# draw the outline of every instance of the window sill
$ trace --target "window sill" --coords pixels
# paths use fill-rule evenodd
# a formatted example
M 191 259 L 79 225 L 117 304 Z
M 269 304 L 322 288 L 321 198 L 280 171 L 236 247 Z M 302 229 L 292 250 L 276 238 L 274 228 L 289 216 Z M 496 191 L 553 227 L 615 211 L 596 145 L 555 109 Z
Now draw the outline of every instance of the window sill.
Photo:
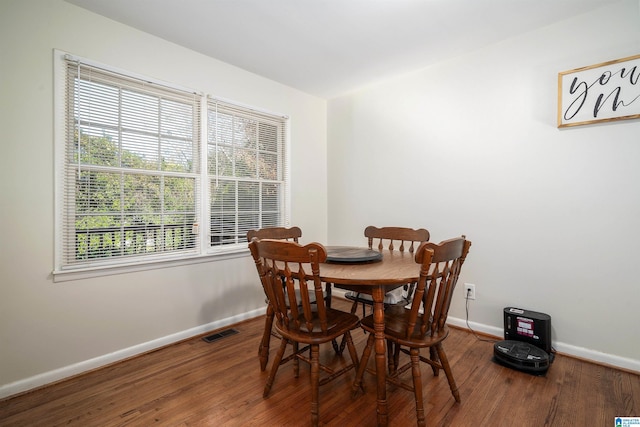
M 54 270 L 52 273 L 54 283 L 78 280 L 82 280 L 106 276 L 130 273 L 151 270 L 196 264 L 200 263 L 226 260 L 244 257 L 249 255 L 248 249 L 244 248 L 237 249 L 222 253 L 211 253 L 203 255 L 173 259 L 166 259 L 126 264 L 83 268 L 64 270 Z

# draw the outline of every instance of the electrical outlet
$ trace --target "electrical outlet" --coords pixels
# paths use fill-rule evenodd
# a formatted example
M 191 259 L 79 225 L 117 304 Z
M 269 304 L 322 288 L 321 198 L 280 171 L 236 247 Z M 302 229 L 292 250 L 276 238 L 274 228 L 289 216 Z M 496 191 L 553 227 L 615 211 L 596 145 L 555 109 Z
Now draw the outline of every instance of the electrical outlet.
M 465 283 L 464 286 L 464 295 L 465 299 L 469 299 L 474 300 L 476 299 L 475 288 L 475 284 Z

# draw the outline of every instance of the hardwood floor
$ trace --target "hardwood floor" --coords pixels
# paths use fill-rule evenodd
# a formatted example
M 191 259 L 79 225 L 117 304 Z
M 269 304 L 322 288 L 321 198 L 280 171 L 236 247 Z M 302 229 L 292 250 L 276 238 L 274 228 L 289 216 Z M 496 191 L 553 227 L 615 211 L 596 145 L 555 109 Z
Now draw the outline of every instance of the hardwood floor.
M 301 362 L 300 378 L 294 379 L 291 362 L 280 368 L 270 395 L 266 400 L 261 397 L 267 374 L 260 371 L 257 350 L 263 327 L 262 316 L 233 326 L 239 333 L 211 343 L 195 338 L 28 393 L 0 401 L 0 426 L 57 426 L 61 425 L 90 426 L 307 426 L 310 422 L 309 366 Z M 558 355 L 545 377 L 535 376 L 505 368 L 492 362 L 493 343 L 479 340 L 467 330 L 453 329 L 445 345 L 463 402 L 456 404 L 449 390 L 445 375 L 434 377 L 428 365 L 422 368 L 427 424 L 433 426 L 614 426 L 614 416 L 640 416 L 640 379 L 638 375 Z M 355 375 L 352 371 L 320 388 L 320 423 L 327 426 L 374 426 L 376 397 L 374 377 L 365 375 L 366 391 L 352 400 L 349 387 Z M 413 394 L 388 384 L 389 420 L 391 426 L 415 425 Z M 339 364 L 348 361 L 335 356 L 330 345 L 321 350 L 322 361 Z M 364 346 L 365 335 L 358 330 L 353 337 L 360 352 Z M 349 302 L 334 298 L 334 306 L 347 309 Z M 275 354 L 279 340 L 271 339 L 271 355 Z

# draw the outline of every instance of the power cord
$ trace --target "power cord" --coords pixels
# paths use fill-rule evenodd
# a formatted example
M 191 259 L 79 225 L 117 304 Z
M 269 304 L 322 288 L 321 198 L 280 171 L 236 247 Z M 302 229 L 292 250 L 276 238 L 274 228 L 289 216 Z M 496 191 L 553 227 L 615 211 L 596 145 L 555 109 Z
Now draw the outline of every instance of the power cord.
M 471 291 L 469 288 L 467 291 L 465 307 L 466 313 L 466 324 L 468 328 L 473 334 L 476 338 L 477 340 L 487 342 L 494 343 L 499 341 L 496 339 L 481 338 L 471 327 L 469 324 L 469 303 Z

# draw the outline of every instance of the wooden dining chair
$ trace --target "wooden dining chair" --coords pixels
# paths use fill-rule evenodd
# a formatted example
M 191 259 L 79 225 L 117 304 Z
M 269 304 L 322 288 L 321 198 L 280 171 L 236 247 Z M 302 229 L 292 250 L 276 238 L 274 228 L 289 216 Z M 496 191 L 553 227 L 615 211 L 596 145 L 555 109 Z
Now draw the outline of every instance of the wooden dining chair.
M 440 369 L 444 370 L 452 394 L 456 402 L 460 403 L 460 396 L 442 342 L 447 338 L 449 331 L 446 322 L 452 297 L 461 269 L 472 243 L 463 237 L 443 241 L 439 244 L 422 243 L 416 252 L 415 259 L 421 266 L 420 277 L 415 290 L 410 308 L 396 306 L 386 310 L 384 316 L 385 326 L 384 335 L 387 340 L 393 342 L 400 351 L 395 356 L 396 360 L 393 368 L 387 376 L 387 381 L 414 393 L 418 426 L 425 426 L 425 418 L 420 365 L 420 361 L 428 363 L 432 368 L 435 377 Z M 361 319 L 361 327 L 370 333 L 354 383 L 352 391 L 355 396 L 362 385 L 363 375 L 374 344 L 374 326 L 373 315 Z M 400 352 L 410 355 L 410 360 L 403 367 L 398 367 L 398 356 Z M 413 381 L 410 385 L 400 379 L 400 375 L 411 368 Z M 428 358 L 420 354 L 420 348 L 434 349 Z
M 298 243 L 302 235 L 302 231 L 299 227 L 295 226 L 290 228 L 284 227 L 267 227 L 259 229 L 255 229 L 247 231 L 247 241 L 251 242 L 253 238 L 262 239 L 275 239 L 291 241 Z M 269 303 L 268 297 L 265 301 L 267 306 L 264 331 L 259 346 L 258 352 L 260 363 L 261 371 L 265 370 L 268 363 L 270 343 L 270 338 L 273 334 L 272 327 L 274 316 L 274 312 L 273 308 Z M 325 300 L 330 300 L 331 290 L 329 285 L 324 293 Z M 313 301 L 315 301 L 312 296 Z
M 254 238 L 249 245 L 253 257 L 265 292 L 275 313 L 274 327 L 281 336 L 281 343 L 271 367 L 263 393 L 265 398 L 269 395 L 279 366 L 286 361 L 294 359 L 294 376 L 299 376 L 299 359 L 310 363 L 311 399 L 311 420 L 313 426 L 317 426 L 319 421 L 319 386 L 358 366 L 358 358 L 350 331 L 359 327 L 359 318 L 354 314 L 327 307 L 323 296 L 322 282 L 320 278 L 320 264 L 326 260 L 326 249 L 321 244 L 313 243 L 303 246 L 297 243 L 279 240 Z M 338 370 L 319 364 L 319 345 L 336 340 L 339 336 L 345 338 L 352 362 Z M 293 346 L 293 354 L 283 360 L 283 356 L 288 344 Z M 302 354 L 310 348 L 310 358 Z M 320 379 L 320 369 L 328 374 Z M 310 290 L 315 296 L 315 304 L 310 295 Z M 304 344 L 305 348 L 299 348 L 299 344 Z
M 373 226 L 369 226 L 364 229 L 364 234 L 367 239 L 369 249 L 381 251 L 385 249 L 392 251 L 396 250 L 402 252 L 406 251 L 413 254 L 419 245 L 421 243 L 429 241 L 430 235 L 429 231 L 423 228 L 419 229 L 414 229 L 402 227 L 384 227 L 380 228 Z M 408 283 L 398 292 L 394 290 L 386 294 L 384 302 L 386 306 L 391 305 L 404 305 L 408 304 L 414 288 L 416 284 Z M 366 314 L 365 307 L 374 305 L 371 295 L 352 291 L 347 291 L 344 296 L 353 302 L 351 312 L 355 314 L 358 304 L 362 304 L 363 318 Z
M 247 231 L 247 241 L 250 243 L 253 238 L 262 239 L 275 239 L 291 241 L 298 243 L 302 235 L 302 231 L 299 227 L 295 226 L 290 228 L 284 227 L 267 227 L 259 229 L 255 229 Z M 265 326 L 262 338 L 260 342 L 258 351 L 260 363 L 261 371 L 265 370 L 268 363 L 269 356 L 270 340 L 271 336 L 275 335 L 272 330 L 272 326 L 274 317 L 274 312 L 267 297 L 265 301 L 267 306 L 265 321 Z M 331 288 L 330 284 L 326 284 L 323 294 L 326 304 L 331 307 Z M 315 297 L 312 293 L 311 298 L 315 304 Z

